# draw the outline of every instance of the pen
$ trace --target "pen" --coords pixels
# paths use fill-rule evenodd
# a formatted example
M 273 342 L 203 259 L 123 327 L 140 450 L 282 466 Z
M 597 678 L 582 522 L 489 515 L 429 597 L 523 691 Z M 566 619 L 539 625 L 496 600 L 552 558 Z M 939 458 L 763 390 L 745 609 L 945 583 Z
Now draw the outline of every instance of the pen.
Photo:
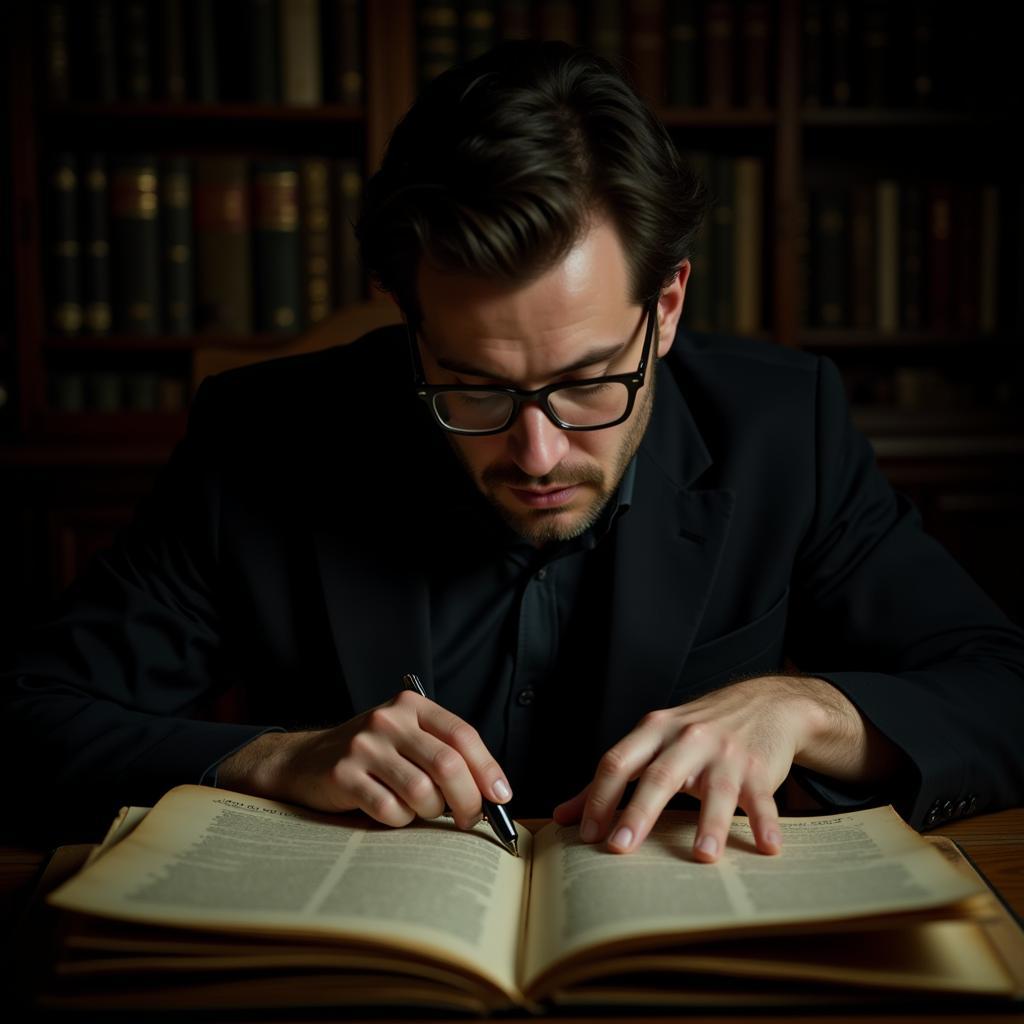
M 481 796 L 484 816 L 499 840 L 514 856 L 518 857 L 518 839 L 516 831 L 509 816 L 503 805 L 493 803 L 485 797 Z M 402 681 L 405 689 L 417 692 L 422 696 L 427 696 L 419 677 L 411 672 L 402 676 Z

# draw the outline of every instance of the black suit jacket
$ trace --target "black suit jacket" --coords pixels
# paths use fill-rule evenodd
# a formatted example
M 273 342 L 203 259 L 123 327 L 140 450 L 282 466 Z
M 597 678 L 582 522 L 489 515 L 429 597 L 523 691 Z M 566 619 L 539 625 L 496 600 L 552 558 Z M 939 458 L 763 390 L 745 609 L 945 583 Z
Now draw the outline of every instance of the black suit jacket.
M 204 381 L 195 398 L 187 432 L 134 521 L 64 594 L 50 619 L 9 647 L 0 672 L 10 751 L 40 798 L 56 792 L 67 806 L 94 807 L 102 815 L 123 802 L 150 802 L 171 785 L 191 780 L 267 726 L 332 725 L 392 697 L 402 673 L 417 665 L 433 696 L 425 552 L 459 540 L 446 532 L 445 503 L 469 482 L 425 408 L 415 398 L 402 328 L 384 328 L 348 346 L 229 371 Z M 884 481 L 867 440 L 852 427 L 837 370 L 829 360 L 762 343 L 680 331 L 668 356 L 658 364 L 655 412 L 638 454 L 633 508 L 615 526 L 607 675 L 593 684 L 600 705 L 598 747 L 606 750 L 651 709 L 677 704 L 738 678 L 778 671 L 786 662 L 830 681 L 906 753 L 915 770 L 882 796 L 919 830 L 947 817 L 1017 804 L 1024 793 L 1024 637 L 936 542 L 922 532 L 915 508 Z M 236 683 L 245 691 L 249 725 L 202 721 L 209 695 Z

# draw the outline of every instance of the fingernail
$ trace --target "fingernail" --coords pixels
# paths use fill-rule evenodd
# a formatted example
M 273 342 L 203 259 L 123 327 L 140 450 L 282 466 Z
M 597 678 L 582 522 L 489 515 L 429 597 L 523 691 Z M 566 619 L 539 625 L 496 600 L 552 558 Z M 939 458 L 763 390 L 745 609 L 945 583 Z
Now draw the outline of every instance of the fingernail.
M 709 835 L 705 835 L 697 842 L 697 849 L 712 856 L 716 854 L 718 849 L 718 843 L 715 837 Z
M 581 838 L 586 842 L 591 842 L 596 838 L 598 831 L 598 826 L 595 820 L 587 819 L 583 824 L 580 831 Z
M 506 784 L 501 780 L 497 780 L 493 786 L 493 790 L 498 800 L 503 802 L 509 800 L 511 797 L 511 792 Z
M 625 849 L 631 845 L 633 838 L 633 834 L 631 829 L 623 827 L 616 832 L 612 840 L 612 844 Z
M 767 843 L 780 847 L 781 847 L 781 838 L 778 832 L 772 831 L 767 834 Z

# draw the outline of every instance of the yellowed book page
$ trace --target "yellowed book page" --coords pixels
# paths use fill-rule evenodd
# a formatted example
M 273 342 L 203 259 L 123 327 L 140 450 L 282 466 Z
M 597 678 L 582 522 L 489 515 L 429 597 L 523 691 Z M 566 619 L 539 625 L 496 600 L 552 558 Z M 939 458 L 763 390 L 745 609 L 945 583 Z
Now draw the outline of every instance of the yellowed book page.
M 663 937 L 708 936 L 828 922 L 945 907 L 985 892 L 984 887 L 953 867 L 888 806 L 836 815 L 780 819 L 783 848 L 781 855 L 767 856 L 756 851 L 747 817 L 734 817 L 724 853 L 715 864 L 703 864 L 692 858 L 698 812 L 666 811 L 640 848 L 627 855 L 609 853 L 600 845 L 581 843 L 576 826 L 547 825 L 536 835 L 524 988 L 530 987 L 541 973 L 557 961 L 603 943 L 648 937 L 653 945 Z
M 132 832 L 151 809 L 147 807 L 127 806 L 121 808 L 108 830 L 104 838 L 91 852 L 86 862 L 86 866 L 108 851 Z
M 515 965 L 532 836 L 518 825 L 520 859 L 507 853 L 484 822 L 463 833 L 448 818 L 421 821 L 397 830 L 358 815 L 322 815 L 285 804 L 208 787 L 180 786 L 164 796 L 132 833 L 51 895 L 50 902 L 65 909 L 151 924 L 297 934 L 388 945 L 456 964 L 514 996 Z

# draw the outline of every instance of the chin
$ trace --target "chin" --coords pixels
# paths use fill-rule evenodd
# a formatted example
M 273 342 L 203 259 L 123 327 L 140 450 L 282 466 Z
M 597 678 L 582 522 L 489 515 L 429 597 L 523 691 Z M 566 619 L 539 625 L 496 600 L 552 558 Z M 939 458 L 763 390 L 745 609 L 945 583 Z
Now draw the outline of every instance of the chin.
M 499 508 L 508 525 L 525 540 L 537 546 L 574 539 L 584 533 L 599 517 L 608 497 L 602 495 L 591 502 L 589 506 L 581 509 L 562 508 L 547 510 L 514 511 L 502 503 Z

